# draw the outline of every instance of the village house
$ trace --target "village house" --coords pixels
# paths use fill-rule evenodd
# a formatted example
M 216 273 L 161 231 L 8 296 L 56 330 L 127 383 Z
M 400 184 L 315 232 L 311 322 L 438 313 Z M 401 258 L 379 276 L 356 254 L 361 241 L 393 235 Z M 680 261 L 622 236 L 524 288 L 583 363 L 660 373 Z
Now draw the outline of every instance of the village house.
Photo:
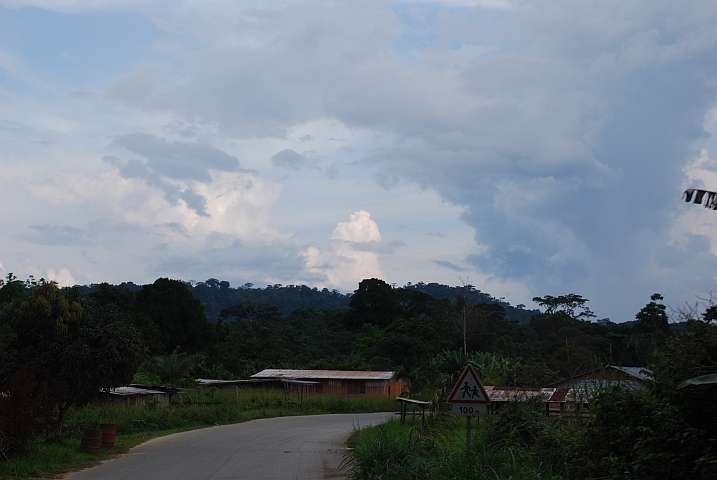
M 307 370 L 285 369 L 266 369 L 251 376 L 252 379 L 266 381 L 287 381 L 306 382 L 312 386 L 310 393 L 319 394 L 329 394 L 346 396 L 359 395 L 386 397 L 396 396 L 400 394 L 404 385 L 402 381 L 394 380 L 394 372 L 388 371 L 359 371 L 337 370 Z

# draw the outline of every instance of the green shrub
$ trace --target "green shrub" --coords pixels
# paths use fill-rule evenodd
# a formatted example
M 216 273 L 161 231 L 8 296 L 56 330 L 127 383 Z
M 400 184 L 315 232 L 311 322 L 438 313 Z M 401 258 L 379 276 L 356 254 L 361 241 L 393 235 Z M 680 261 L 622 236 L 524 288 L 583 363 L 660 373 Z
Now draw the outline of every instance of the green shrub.
M 500 479 L 525 480 L 538 478 L 551 479 L 562 479 L 562 473 L 568 470 L 563 466 L 555 467 L 551 464 L 536 461 L 529 450 L 519 444 L 490 441 L 494 437 L 495 425 L 492 418 L 475 426 L 470 455 L 465 453 L 465 427 L 463 422 L 456 422 L 451 437 L 444 437 L 444 441 L 428 444 L 409 440 L 410 425 L 401 426 L 395 418 L 380 426 L 366 428 L 354 433 L 349 440 L 349 445 L 356 445 L 353 451 L 344 461 L 351 479 L 420 479 L 443 480 L 454 479 L 469 480 Z M 502 422 L 507 423 L 509 417 L 507 413 Z
M 545 434 L 546 426 L 542 412 L 542 403 L 530 402 L 510 401 L 501 408 L 489 431 L 488 438 L 490 442 L 501 444 L 518 444 L 524 447 L 530 447 L 540 440 Z

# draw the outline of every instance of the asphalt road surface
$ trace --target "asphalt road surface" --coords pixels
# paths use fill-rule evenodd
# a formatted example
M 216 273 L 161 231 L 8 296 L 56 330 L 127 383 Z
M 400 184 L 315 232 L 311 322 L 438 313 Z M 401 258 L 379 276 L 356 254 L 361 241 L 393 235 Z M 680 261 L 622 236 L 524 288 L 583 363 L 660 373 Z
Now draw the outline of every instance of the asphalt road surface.
M 345 440 L 354 427 L 362 427 L 381 423 L 391 416 L 387 413 L 320 415 L 263 419 L 232 425 L 221 426 L 175 434 L 151 440 L 132 449 L 121 457 L 107 461 L 96 467 L 71 474 L 67 480 L 119 480 L 123 479 L 142 480 L 205 480 L 243 479 L 249 480 L 282 479 L 328 479 L 345 478 L 338 468 L 346 449 Z

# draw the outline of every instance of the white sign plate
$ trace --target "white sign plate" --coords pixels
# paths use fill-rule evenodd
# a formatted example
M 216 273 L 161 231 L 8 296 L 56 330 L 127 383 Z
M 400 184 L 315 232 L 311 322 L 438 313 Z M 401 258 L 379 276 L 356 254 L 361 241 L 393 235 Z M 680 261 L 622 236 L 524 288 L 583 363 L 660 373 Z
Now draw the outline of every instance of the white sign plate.
M 452 414 L 459 416 L 488 416 L 488 407 L 484 405 L 468 405 L 452 404 Z

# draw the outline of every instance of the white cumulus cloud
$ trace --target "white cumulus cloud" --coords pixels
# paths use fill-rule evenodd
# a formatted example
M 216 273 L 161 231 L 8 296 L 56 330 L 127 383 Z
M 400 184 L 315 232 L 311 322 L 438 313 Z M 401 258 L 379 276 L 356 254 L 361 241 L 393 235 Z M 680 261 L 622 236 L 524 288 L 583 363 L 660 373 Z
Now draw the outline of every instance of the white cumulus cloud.
M 360 243 L 364 242 L 377 241 L 381 241 L 381 235 L 378 226 L 375 221 L 370 218 L 369 212 L 361 210 L 351 214 L 349 222 L 340 222 L 332 233 L 331 239 Z
M 61 268 L 57 273 L 50 267 L 47 271 L 47 280 L 51 281 L 55 281 L 61 287 L 73 286 L 77 284 L 77 283 L 67 268 Z
M 369 212 L 361 210 L 352 214 L 348 222 L 339 222 L 331 236 L 332 243 L 331 250 L 327 252 L 322 252 L 314 247 L 309 247 L 304 253 L 306 271 L 320 275 L 329 286 L 348 291 L 353 290 L 360 281 L 367 278 L 384 278 L 376 252 L 360 250 L 352 245 L 358 243 L 377 242 L 381 240 L 381 236 L 377 223 L 370 218 Z

